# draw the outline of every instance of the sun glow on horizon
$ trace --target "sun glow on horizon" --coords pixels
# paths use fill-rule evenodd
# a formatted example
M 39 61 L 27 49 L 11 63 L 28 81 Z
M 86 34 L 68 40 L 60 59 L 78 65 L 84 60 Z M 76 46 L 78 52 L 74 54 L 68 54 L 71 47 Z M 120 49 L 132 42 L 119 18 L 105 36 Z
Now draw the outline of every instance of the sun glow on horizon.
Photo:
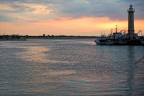
M 49 35 L 77 35 L 84 36 L 82 35 L 91 36 L 96 36 L 101 35 L 101 32 L 106 32 L 104 33 L 109 34 L 111 29 L 115 30 L 115 25 L 118 25 L 118 31 L 122 30 L 126 30 L 127 32 L 127 20 L 112 20 L 107 17 L 83 17 L 79 18 L 66 18 L 52 19 L 42 20 L 35 22 L 20 23 L 18 22 L 0 22 L 0 29 L 1 31 L 5 31 L 5 34 L 12 34 L 29 35 L 40 35 L 44 34 Z M 140 30 L 144 30 L 143 26 L 142 25 L 144 22 L 144 20 L 135 20 L 135 29 L 136 31 Z M 2 32 L 0 33 L 1 35 L 2 33 Z
M 41 34 L 50 35 L 65 35 L 86 36 L 96 36 L 101 35 L 101 33 L 109 34 L 111 33 L 111 29 L 115 30 L 115 26 L 118 25 L 118 31 L 123 30 L 128 30 L 128 26 L 127 15 L 126 9 L 129 8 L 128 2 L 126 1 L 120 1 L 119 3 L 115 0 L 108 0 L 104 2 L 100 0 L 1 0 L 0 3 L 0 33 L 1 35 L 5 34 L 12 35 L 10 34 L 29 35 L 43 35 Z M 143 8 L 143 1 L 141 0 L 139 0 L 135 2 L 134 8 L 136 8 L 135 30 L 136 34 L 139 30 L 144 30 L 144 28 L 142 24 L 144 23 L 143 16 L 142 18 L 143 14 L 141 11 Z

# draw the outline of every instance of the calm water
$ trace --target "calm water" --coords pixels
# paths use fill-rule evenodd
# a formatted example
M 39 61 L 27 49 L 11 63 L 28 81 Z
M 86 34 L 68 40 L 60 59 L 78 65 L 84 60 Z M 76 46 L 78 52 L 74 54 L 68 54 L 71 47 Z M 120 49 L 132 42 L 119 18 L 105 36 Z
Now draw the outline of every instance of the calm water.
M 95 44 L 93 39 L 87 40 L 88 39 L 79 40 L 71 39 L 69 40 L 32 40 L 17 42 L 19 41 L 7 42 L 0 42 L 0 96 L 74 96 L 92 96 L 90 95 L 97 96 L 144 96 L 144 59 L 136 65 L 134 63 L 144 56 L 144 46 L 98 46 Z

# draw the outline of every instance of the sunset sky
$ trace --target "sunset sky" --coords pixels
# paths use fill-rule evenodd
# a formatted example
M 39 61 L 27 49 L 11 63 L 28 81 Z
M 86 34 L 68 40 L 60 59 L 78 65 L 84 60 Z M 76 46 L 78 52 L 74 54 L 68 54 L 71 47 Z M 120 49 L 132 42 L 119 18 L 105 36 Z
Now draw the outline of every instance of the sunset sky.
M 111 30 L 111 29 L 115 30 L 115 25 L 118 25 L 118 30 L 127 30 L 127 19 L 128 15 L 127 10 L 132 1 L 133 6 L 136 10 L 135 15 L 135 30 L 137 33 L 140 29 L 144 31 L 144 9 L 143 4 L 144 6 L 144 0 L 0 0 L 0 34 L 7 34 L 12 35 L 10 34 L 31 35 L 40 35 L 44 34 L 49 35 L 68 35 L 95 36 L 103 34 L 109 34 Z

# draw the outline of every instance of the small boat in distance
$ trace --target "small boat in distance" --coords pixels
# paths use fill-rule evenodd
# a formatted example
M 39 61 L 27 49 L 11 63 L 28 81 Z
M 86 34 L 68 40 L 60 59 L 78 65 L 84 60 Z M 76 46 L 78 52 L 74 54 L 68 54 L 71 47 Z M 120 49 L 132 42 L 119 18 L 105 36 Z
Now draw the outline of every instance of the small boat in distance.
M 26 41 L 27 40 L 25 36 L 13 35 L 0 35 L 0 41 Z

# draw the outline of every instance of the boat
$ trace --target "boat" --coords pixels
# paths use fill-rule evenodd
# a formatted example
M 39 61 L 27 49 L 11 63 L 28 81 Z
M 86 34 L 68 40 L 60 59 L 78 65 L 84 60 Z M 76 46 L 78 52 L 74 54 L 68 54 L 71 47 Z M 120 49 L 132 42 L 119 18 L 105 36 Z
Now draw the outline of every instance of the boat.
M 140 36 L 135 36 L 135 37 L 131 39 L 127 34 L 117 33 L 113 33 L 113 35 L 107 36 L 102 35 L 102 36 L 96 39 L 95 42 L 97 45 L 144 45 L 144 37 Z
M 0 35 L 0 41 L 26 41 L 27 40 L 26 37 L 17 35 Z
M 135 10 L 132 5 L 130 5 L 128 11 L 127 9 L 128 13 L 128 31 L 127 35 L 125 29 L 124 32 L 120 31 L 119 33 L 117 30 L 117 24 L 116 26 L 115 30 L 116 28 L 116 30 L 113 34 L 111 30 L 111 34 L 110 34 L 107 36 L 103 35 L 95 40 L 96 44 L 99 45 L 144 45 L 144 36 L 140 35 L 142 36 L 138 36 L 138 34 L 140 32 L 142 33 L 142 31 L 140 31 L 138 33 L 135 33 L 134 26 L 134 14 Z
M 106 38 L 106 37 L 102 35 L 101 37 L 96 39 L 95 41 L 97 45 L 112 45 L 114 43 L 112 42 Z

